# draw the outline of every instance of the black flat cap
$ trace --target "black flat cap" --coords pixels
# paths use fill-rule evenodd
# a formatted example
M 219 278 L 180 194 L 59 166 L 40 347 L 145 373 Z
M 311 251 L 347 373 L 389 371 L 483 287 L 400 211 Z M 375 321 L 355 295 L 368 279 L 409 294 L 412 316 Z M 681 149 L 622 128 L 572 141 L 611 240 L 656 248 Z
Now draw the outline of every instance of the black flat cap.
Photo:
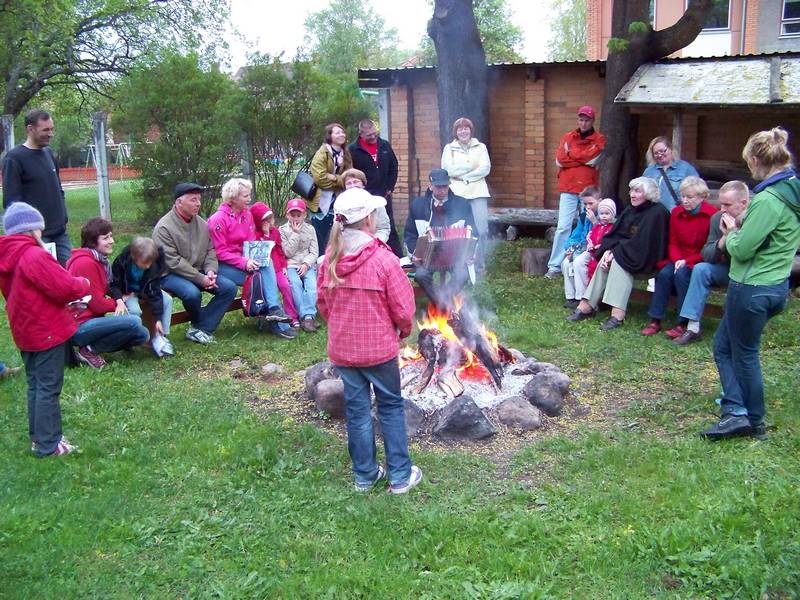
M 195 183 L 189 182 L 184 182 L 176 185 L 174 189 L 174 200 L 187 193 L 194 192 L 199 193 L 203 191 L 203 187 Z

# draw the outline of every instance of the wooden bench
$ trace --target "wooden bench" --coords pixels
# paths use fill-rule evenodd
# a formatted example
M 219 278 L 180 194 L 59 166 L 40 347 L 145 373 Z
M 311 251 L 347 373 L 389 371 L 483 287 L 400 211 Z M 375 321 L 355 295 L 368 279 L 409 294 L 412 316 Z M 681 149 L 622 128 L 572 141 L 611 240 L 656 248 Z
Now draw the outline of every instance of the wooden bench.
M 152 332 L 155 321 L 146 298 L 140 298 L 140 307 L 142 311 L 142 324 Z M 191 318 L 189 311 L 184 310 L 171 313 L 170 324 L 174 325 L 190 322 Z M 236 297 L 225 312 L 232 312 L 237 310 L 241 310 L 243 306 L 241 297 Z

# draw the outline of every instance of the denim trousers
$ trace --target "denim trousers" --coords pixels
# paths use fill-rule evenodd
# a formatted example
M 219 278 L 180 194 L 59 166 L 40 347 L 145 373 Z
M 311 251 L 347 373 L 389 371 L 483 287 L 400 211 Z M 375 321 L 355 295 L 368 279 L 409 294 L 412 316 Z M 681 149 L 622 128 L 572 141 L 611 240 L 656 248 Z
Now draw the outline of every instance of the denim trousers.
M 399 366 L 396 357 L 384 363 L 367 367 L 349 367 L 335 366 L 343 382 L 348 436 L 348 447 L 356 482 L 367 483 L 374 481 L 378 471 L 375 437 L 372 420 L 370 386 L 374 390 L 378 417 L 384 442 L 388 474 L 390 483 L 399 484 L 408 481 L 411 474 L 411 461 L 409 456 L 404 411 L 404 400 L 401 394 Z
M 768 320 L 781 312 L 785 307 L 788 295 L 788 280 L 776 285 L 748 285 L 731 281 L 728 287 L 723 317 L 713 341 L 713 350 L 722 388 L 721 411 L 723 417 L 728 415 L 747 416 L 752 426 L 763 425 L 765 413 L 763 381 L 759 355 L 761 334 Z
M 174 274 L 168 274 L 162 280 L 161 285 L 162 289 L 179 297 L 182 301 L 184 307 L 190 314 L 192 326 L 209 334 L 215 331 L 237 294 L 237 285 L 229 279 L 218 275 L 215 288 L 210 290 L 202 290 L 194 282 Z M 202 291 L 207 291 L 214 296 L 204 308 L 202 305 Z
M 301 278 L 296 267 L 288 267 L 287 273 L 291 289 L 291 293 L 299 318 L 316 317 L 317 290 L 317 272 L 315 268 L 310 268 Z
M 588 266 L 593 256 L 587 250 L 577 255 L 573 255 L 573 259 L 571 262 L 565 257 L 562 263 L 562 272 L 564 280 L 565 296 L 567 300 L 574 299 L 581 299 L 585 292 L 589 282 L 588 270 Z
M 55 243 L 57 258 L 62 267 L 66 268 L 66 263 L 71 256 L 72 246 L 68 234 L 66 230 L 60 234 L 56 235 L 41 236 L 44 243 Z
M 79 347 L 88 346 L 96 353 L 112 352 L 133 347 L 147 342 L 150 337 L 149 333 L 142 323 L 140 317 L 132 315 L 125 315 L 121 316 L 111 315 L 90 319 L 81 323 L 72 338 L 72 344 Z
M 707 298 L 711 287 L 727 285 L 728 281 L 729 263 L 709 263 L 701 262 L 693 267 L 688 290 L 680 310 L 680 318 L 687 321 L 700 321 L 702 316 Z
M 47 350 L 36 352 L 20 352 L 25 366 L 27 385 L 28 430 L 31 438 L 37 445 L 36 453 L 39 458 L 53 453 L 62 436 L 62 428 L 60 404 L 60 395 L 63 385 L 65 361 L 70 343 L 65 342 Z
M 270 309 L 281 306 L 274 267 L 270 261 L 270 264 L 260 268 L 263 295 Z M 228 264 L 219 263 L 219 275 L 231 281 L 238 286 L 244 285 L 248 273 L 245 270 L 239 269 Z M 289 329 L 289 326 L 285 323 L 273 323 L 269 324 L 272 332 Z
M 550 257 L 548 263 L 548 270 L 559 272 L 566 253 L 565 244 L 569 238 L 574 220 L 577 215 L 580 201 L 578 194 L 561 192 L 560 196 L 558 220 Z
M 318 250 L 320 255 L 324 255 L 327 247 L 331 229 L 332 229 L 334 218 L 332 206 L 325 217 L 321 217 L 321 211 L 314 213 L 310 213 L 311 216 L 310 221 L 315 231 L 318 244 Z
M 685 266 L 675 271 L 675 266 L 673 262 L 669 262 L 659 271 L 655 278 L 655 288 L 651 300 L 648 312 L 648 315 L 653 319 L 661 320 L 665 318 L 670 296 L 674 294 L 677 296 L 677 307 L 682 307 L 688 290 L 691 277 L 692 269 Z
M 170 328 L 173 301 L 171 296 L 162 290 L 163 312 L 161 319 L 160 319 L 165 336 L 169 334 Z M 130 315 L 141 317 L 142 313 L 138 297 L 134 294 L 124 301 Z

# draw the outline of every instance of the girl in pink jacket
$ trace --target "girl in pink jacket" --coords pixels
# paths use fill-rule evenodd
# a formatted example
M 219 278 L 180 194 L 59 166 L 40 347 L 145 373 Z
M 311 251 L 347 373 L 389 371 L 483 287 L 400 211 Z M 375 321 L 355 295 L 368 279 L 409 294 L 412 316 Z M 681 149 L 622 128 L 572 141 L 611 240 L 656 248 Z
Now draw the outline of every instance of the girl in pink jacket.
M 422 471 L 412 464 L 409 456 L 398 361 L 399 341 L 411 333 L 415 308 L 413 289 L 390 248 L 375 238 L 377 207 L 385 206 L 386 200 L 357 187 L 342 192 L 334 205 L 335 219 L 318 283 L 318 304 L 321 315 L 328 321 L 328 355 L 343 381 L 348 435 L 348 447 L 355 477 L 355 490 L 367 493 L 387 475 L 384 467 L 377 463 L 375 441 L 371 415 L 370 385 L 374 391 L 386 455 L 390 493 L 404 494 L 422 480 Z

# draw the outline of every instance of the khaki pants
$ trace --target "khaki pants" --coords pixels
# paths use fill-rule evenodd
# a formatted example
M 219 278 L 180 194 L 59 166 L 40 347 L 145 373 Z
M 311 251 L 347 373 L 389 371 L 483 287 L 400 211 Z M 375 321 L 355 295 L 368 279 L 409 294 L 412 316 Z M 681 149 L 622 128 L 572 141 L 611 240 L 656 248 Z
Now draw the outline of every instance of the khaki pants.
M 625 311 L 633 286 L 634 276 L 626 271 L 613 259 L 609 270 L 605 271 L 598 266 L 583 296 L 595 310 L 598 308 L 600 301 L 615 308 Z

